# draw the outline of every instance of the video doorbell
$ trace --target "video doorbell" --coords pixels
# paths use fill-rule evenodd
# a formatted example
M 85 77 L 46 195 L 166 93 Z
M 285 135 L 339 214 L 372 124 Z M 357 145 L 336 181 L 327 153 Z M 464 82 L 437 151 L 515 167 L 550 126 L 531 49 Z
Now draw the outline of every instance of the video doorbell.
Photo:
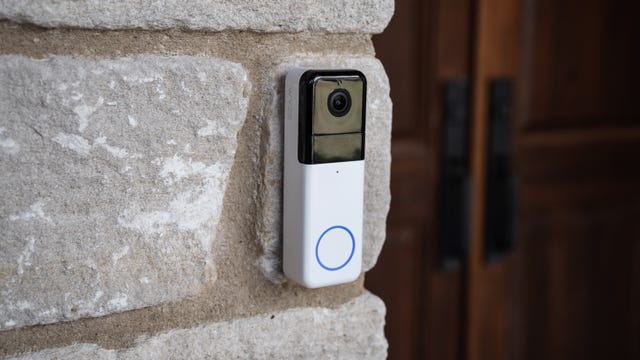
M 283 268 L 287 277 L 309 288 L 314 288 L 350 282 L 358 278 L 361 272 L 363 232 L 363 210 L 365 159 L 366 93 L 366 77 L 358 70 L 330 70 L 292 69 L 286 75 L 285 96 L 284 143 Z

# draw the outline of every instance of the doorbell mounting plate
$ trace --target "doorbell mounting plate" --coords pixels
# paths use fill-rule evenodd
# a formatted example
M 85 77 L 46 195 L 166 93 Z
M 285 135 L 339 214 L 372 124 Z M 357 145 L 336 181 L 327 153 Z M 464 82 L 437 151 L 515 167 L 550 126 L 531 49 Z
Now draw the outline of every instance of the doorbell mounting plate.
M 366 92 L 366 77 L 358 70 L 318 70 L 297 68 L 287 72 L 285 90 L 283 216 L 283 268 L 287 277 L 309 288 L 314 288 L 350 282 L 358 278 L 361 272 L 362 255 L 363 209 L 365 158 Z

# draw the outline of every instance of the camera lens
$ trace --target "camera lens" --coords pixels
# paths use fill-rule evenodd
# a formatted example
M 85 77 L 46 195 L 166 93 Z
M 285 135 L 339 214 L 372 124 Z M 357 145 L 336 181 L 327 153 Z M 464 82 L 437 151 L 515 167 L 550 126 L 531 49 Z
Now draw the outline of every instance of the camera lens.
M 349 111 L 351 107 L 351 98 L 349 92 L 343 89 L 336 89 L 329 95 L 328 100 L 328 108 L 330 112 L 333 116 L 340 117 L 346 115 Z

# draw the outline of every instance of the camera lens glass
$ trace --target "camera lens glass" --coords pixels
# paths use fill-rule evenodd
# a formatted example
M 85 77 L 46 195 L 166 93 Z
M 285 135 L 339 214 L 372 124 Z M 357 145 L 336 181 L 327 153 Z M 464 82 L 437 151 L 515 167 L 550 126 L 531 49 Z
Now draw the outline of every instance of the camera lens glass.
M 328 107 L 329 111 L 332 115 L 337 117 L 341 117 L 347 114 L 351 107 L 351 97 L 348 91 L 344 89 L 335 89 L 328 97 Z

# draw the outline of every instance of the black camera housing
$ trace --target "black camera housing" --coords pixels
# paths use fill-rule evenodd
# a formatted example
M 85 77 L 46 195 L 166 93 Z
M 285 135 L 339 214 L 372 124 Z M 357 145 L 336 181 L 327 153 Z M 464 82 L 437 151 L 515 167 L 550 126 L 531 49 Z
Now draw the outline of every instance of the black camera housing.
M 366 78 L 362 72 L 355 70 L 308 70 L 301 76 L 299 86 L 299 94 L 298 159 L 301 164 L 315 164 L 348 161 L 364 160 L 366 104 Z

